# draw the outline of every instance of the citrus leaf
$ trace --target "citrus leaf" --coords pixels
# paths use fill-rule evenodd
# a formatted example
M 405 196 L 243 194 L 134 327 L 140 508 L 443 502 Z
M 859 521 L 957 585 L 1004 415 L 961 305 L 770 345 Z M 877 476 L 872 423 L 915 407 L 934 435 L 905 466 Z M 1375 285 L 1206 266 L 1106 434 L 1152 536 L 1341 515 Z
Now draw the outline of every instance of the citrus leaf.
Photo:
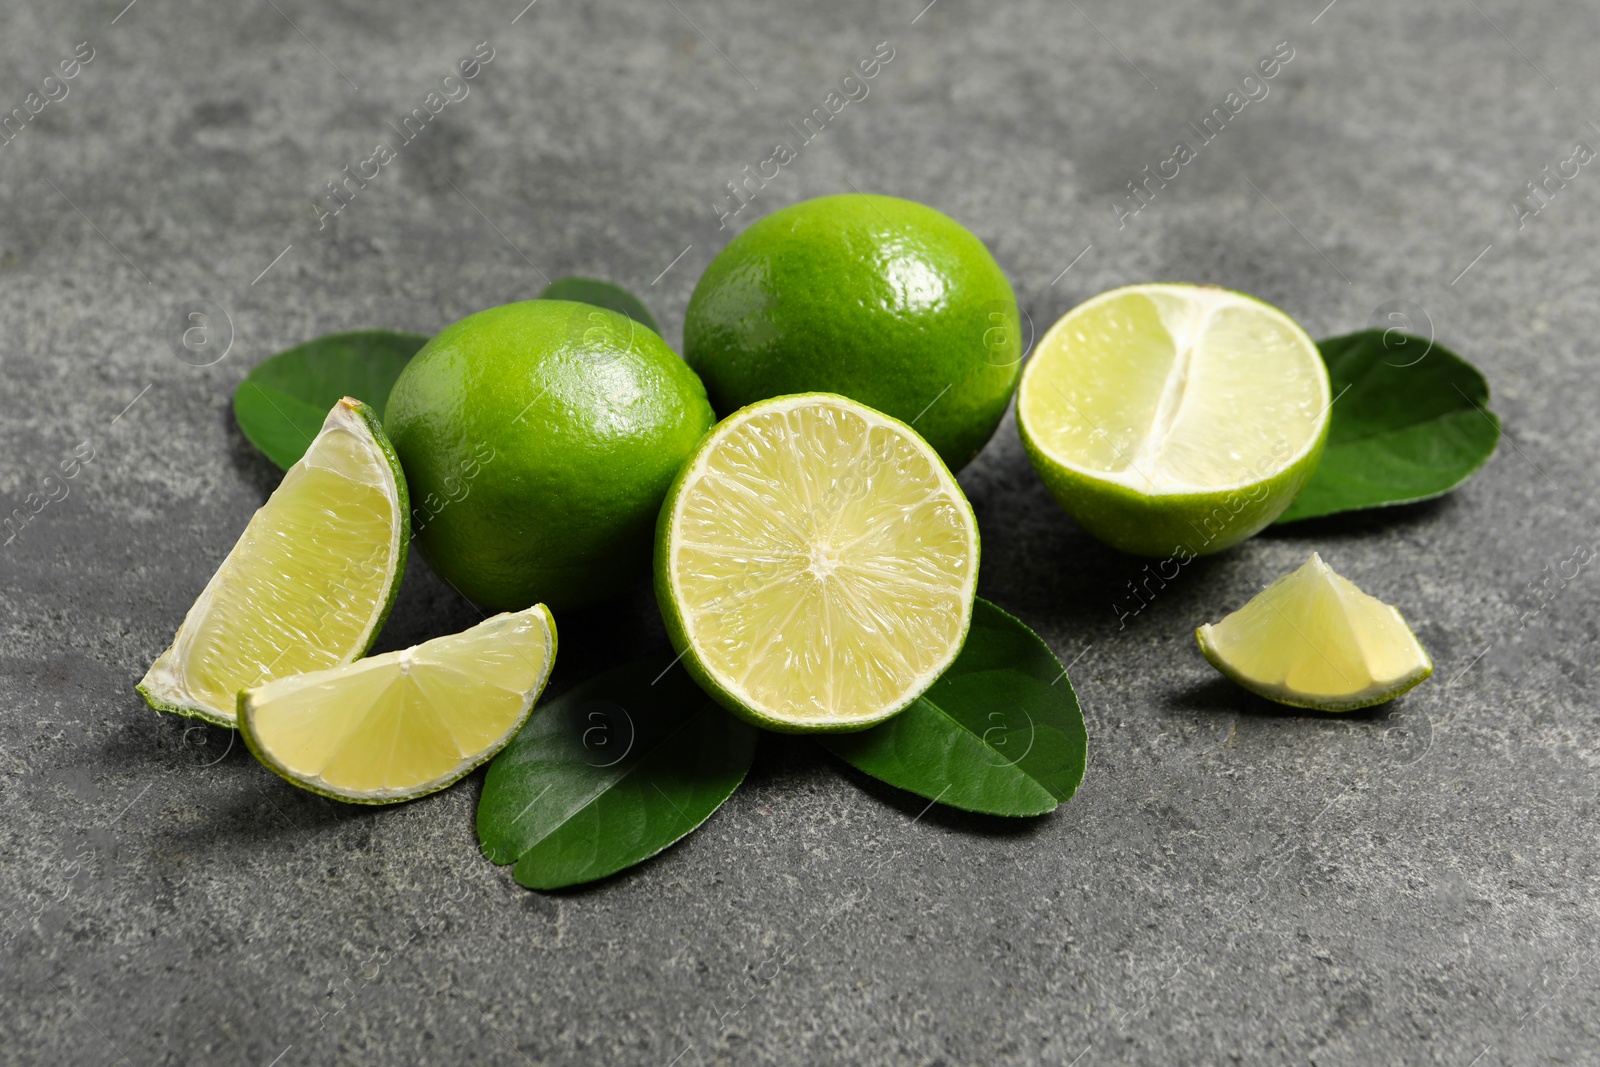
M 1030 816 L 1047 813 L 1074 794 L 1085 770 L 1087 737 L 1081 711 L 1063 666 L 1045 643 L 1025 625 L 988 601 L 977 599 L 969 635 L 956 661 L 919 700 L 884 724 L 859 733 L 828 735 L 823 744 L 862 772 L 900 788 L 953 807 L 991 815 Z
M 329 409 L 346 395 L 363 401 L 382 418 L 390 389 L 401 371 L 428 338 L 422 335 L 374 330 L 327 335 L 278 353 L 254 367 L 236 389 L 233 401 L 236 420 L 247 438 L 279 467 L 285 470 L 299 460 L 321 427 Z
M 753 758 L 756 732 L 715 705 L 680 668 L 661 673 L 660 661 L 636 662 L 589 679 L 538 710 L 490 767 L 477 811 L 477 828 L 483 853 L 496 864 L 515 863 L 514 878 L 529 888 L 552 889 L 602 878 L 655 855 L 701 825 L 742 782 Z
M 572 276 L 555 279 L 539 295 L 540 299 L 566 300 L 589 304 L 614 311 L 625 316 L 659 334 L 661 328 L 641 300 L 614 284 L 596 279 Z
M 1430 499 L 1455 489 L 1490 458 L 1498 442 L 1500 419 L 1488 411 L 1489 387 L 1481 372 L 1442 345 L 1392 331 L 1372 329 L 1318 342 L 1328 369 L 1334 397 L 1327 446 L 1315 474 L 1278 522 L 1283 523 L 1349 511 Z

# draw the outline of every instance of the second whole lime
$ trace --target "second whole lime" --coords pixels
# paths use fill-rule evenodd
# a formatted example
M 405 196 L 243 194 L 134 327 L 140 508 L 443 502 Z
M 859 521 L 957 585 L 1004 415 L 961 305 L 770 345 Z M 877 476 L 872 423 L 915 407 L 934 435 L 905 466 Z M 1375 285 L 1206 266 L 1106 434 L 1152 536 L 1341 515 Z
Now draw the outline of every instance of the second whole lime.
M 780 394 L 830 391 L 866 404 L 915 427 L 953 471 L 968 463 L 989 439 L 1002 416 L 1018 379 L 1023 351 L 1018 309 L 1012 288 L 983 243 L 955 220 L 925 205 L 889 196 L 850 194 L 811 199 L 767 215 L 734 239 L 711 263 L 697 285 L 687 309 L 684 330 L 685 358 L 701 375 L 720 415 Z
M 425 345 L 397 379 L 386 408 L 386 428 L 411 484 L 414 536 L 433 569 L 459 591 L 486 608 L 514 611 L 542 601 L 558 612 L 601 602 L 620 593 L 647 571 L 655 519 L 671 481 L 715 419 L 698 376 L 653 332 L 614 312 L 575 302 L 534 299 L 476 313 L 446 328 Z

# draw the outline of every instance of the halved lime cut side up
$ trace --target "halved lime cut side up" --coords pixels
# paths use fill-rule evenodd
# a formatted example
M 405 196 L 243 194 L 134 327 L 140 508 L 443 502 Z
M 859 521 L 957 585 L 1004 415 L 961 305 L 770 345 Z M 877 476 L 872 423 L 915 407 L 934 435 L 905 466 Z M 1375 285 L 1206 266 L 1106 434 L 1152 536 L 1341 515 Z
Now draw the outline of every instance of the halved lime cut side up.
M 1253 536 L 1283 512 L 1313 474 L 1324 447 L 1332 401 L 1326 368 L 1314 342 L 1285 313 L 1250 297 L 1212 286 L 1144 283 L 1104 293 L 1071 310 L 1046 333 L 1023 373 L 1016 406 L 1019 429 L 1030 458 L 1058 503 L 1088 532 L 1118 550 L 1149 556 L 1193 556 L 1218 551 Z
M 758 726 L 790 732 L 855 730 L 883 721 L 915 700 L 956 658 L 971 620 L 979 559 L 978 529 L 970 506 L 938 454 L 906 424 L 844 397 L 814 393 L 775 398 L 743 408 L 715 427 L 679 475 L 660 516 L 656 561 L 657 592 L 668 631 L 686 666 L 712 697 Z

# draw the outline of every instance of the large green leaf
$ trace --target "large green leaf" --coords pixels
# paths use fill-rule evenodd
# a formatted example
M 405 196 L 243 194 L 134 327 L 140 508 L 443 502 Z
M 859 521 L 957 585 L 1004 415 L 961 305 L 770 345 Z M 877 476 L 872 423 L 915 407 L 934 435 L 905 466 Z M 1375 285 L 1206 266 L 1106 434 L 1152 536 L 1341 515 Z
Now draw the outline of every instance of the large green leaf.
M 1084 774 L 1087 738 L 1081 711 L 1064 668 L 1046 644 L 1024 624 L 989 602 L 978 599 L 967 641 L 955 662 L 918 701 L 886 723 L 863 732 L 826 736 L 822 743 L 862 772 L 931 800 L 970 811 L 1003 816 L 1032 816 L 1048 812 L 1073 795 Z
M 573 276 L 555 279 L 539 295 L 540 299 L 565 300 L 589 304 L 617 312 L 659 334 L 660 328 L 648 309 L 637 297 L 611 283 L 595 279 Z
M 1335 395 L 1327 448 L 1313 477 L 1278 522 L 1283 523 L 1360 509 L 1418 501 L 1440 496 L 1461 484 L 1493 454 L 1501 430 L 1498 417 L 1487 411 L 1489 387 L 1481 372 L 1441 345 L 1383 330 L 1373 329 L 1319 342 Z
M 679 667 L 662 672 L 662 663 L 651 659 L 615 669 L 582 683 L 538 711 L 490 767 L 478 807 L 477 828 L 484 854 L 496 864 L 513 863 L 517 882 L 535 889 L 552 889 L 602 878 L 657 854 L 702 824 L 741 783 L 753 758 L 756 732 L 715 705 Z
M 286 350 L 257 365 L 240 384 L 234 394 L 234 415 L 245 436 L 280 468 L 287 469 L 302 456 L 335 403 L 347 395 L 363 401 L 382 417 L 391 387 L 405 365 L 429 338 L 422 335 L 374 330 L 328 335 Z

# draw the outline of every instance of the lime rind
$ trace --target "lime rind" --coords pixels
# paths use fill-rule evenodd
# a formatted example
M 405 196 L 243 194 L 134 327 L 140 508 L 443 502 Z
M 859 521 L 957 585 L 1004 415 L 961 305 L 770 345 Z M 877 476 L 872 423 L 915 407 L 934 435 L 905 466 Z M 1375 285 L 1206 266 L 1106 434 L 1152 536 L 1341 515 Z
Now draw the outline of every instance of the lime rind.
M 684 359 L 701 375 L 719 416 L 768 397 L 814 392 L 835 392 L 914 424 L 952 470 L 960 470 L 980 453 L 1002 421 L 1015 389 L 1023 357 L 1023 326 L 1013 287 L 985 244 L 958 221 L 927 205 L 895 197 L 857 191 L 803 200 L 756 220 L 714 257 L 696 284 L 684 316 Z
M 367 404 L 347 396 L 331 408 L 318 437 L 332 429 L 351 431 L 375 448 L 384 459 L 397 517 L 391 529 L 390 568 L 385 594 L 352 646 L 341 659 L 344 664 L 363 656 L 376 639 L 395 603 L 408 558 L 410 517 L 408 486 L 398 458 L 383 430 L 381 420 Z M 180 661 L 196 625 L 204 618 L 232 557 L 231 551 L 187 612 L 170 646 L 162 652 L 135 688 L 152 709 L 232 728 L 238 726 L 236 709 L 219 709 L 199 703 L 189 695 L 174 664 Z M 316 449 L 316 441 L 294 466 L 303 466 Z
M 238 694 L 238 727 L 248 748 L 260 763 L 291 784 L 318 795 L 348 803 L 382 805 L 417 799 L 446 789 L 500 753 L 527 722 L 549 680 L 558 652 L 558 631 L 553 617 L 545 605 L 539 604 L 519 612 L 494 615 L 461 634 L 448 635 L 423 644 L 323 670 L 279 679 Z M 532 686 L 525 692 L 522 710 L 508 729 L 489 745 L 464 757 L 458 764 L 442 774 L 405 788 L 359 791 L 342 789 L 316 776 L 299 773 L 288 766 L 262 738 L 256 722 L 261 704 L 305 688 L 333 686 L 355 669 L 383 668 L 401 662 L 422 648 L 448 642 L 505 619 L 518 617 L 534 618 L 541 624 L 547 651 L 544 664 Z
M 224 716 L 199 705 L 187 705 L 175 702 L 161 695 L 154 684 L 148 681 L 142 681 L 134 687 L 151 708 L 157 711 L 201 720 L 211 724 L 229 728 L 237 728 L 237 718 Z
M 1053 498 L 1087 532 L 1104 543 L 1132 555 L 1175 558 L 1178 562 L 1230 548 L 1262 531 L 1276 520 L 1315 473 L 1315 462 L 1292 466 L 1244 490 L 1146 495 L 1125 486 L 1100 481 L 1058 463 L 1040 448 L 1019 418 L 1018 424 L 1025 450 Z M 1324 429 L 1314 444 L 1318 455 L 1328 432 Z
M 668 637 L 683 666 L 706 693 L 727 710 L 760 728 L 783 733 L 838 733 L 864 730 L 882 723 L 910 706 L 956 660 L 971 625 L 980 555 L 980 541 L 975 514 L 951 472 L 937 452 L 906 423 L 838 394 L 814 392 L 782 396 L 755 402 L 732 413 L 711 430 L 674 480 L 661 510 L 657 525 L 654 579 L 656 595 Z M 681 605 L 673 559 L 675 520 L 685 489 L 703 473 L 707 458 L 730 428 L 755 415 L 775 409 L 790 408 L 818 402 L 838 405 L 868 416 L 877 423 L 898 429 L 925 452 L 970 532 L 970 565 L 961 594 L 963 608 L 957 637 L 934 664 L 901 697 L 868 715 L 847 720 L 801 721 L 777 717 L 753 705 L 713 668 L 696 648 Z
M 1188 558 L 1230 548 L 1269 526 L 1290 504 L 1313 475 L 1328 437 L 1331 392 L 1325 366 L 1310 336 L 1281 311 L 1249 295 L 1207 286 L 1162 283 L 1127 286 L 1103 293 L 1073 308 L 1047 331 L 1023 373 L 1018 392 L 1017 425 L 1026 452 L 1054 498 L 1087 532 L 1115 548 L 1137 555 Z M 1089 471 L 1046 441 L 1046 428 L 1032 424 L 1030 395 L 1049 386 L 1050 355 L 1086 315 L 1105 303 L 1134 295 L 1154 295 L 1170 301 L 1203 300 L 1215 307 L 1249 307 L 1261 311 L 1302 351 L 1305 367 L 1317 376 L 1322 403 L 1317 429 L 1294 452 L 1274 462 L 1264 475 L 1218 485 L 1153 484 L 1124 472 Z
M 1387 703 L 1403 695 L 1431 676 L 1433 669 L 1431 663 L 1414 675 L 1387 688 L 1356 695 L 1344 700 L 1316 700 L 1296 695 L 1281 688 L 1262 684 L 1241 674 L 1220 658 L 1219 652 L 1197 631 L 1201 651 L 1212 666 L 1236 684 L 1260 697 L 1285 706 L 1334 713 L 1348 712 Z
M 388 585 L 387 594 L 376 615 L 364 642 L 352 659 L 360 658 L 366 654 L 381 632 L 397 599 L 409 556 L 411 511 L 408 484 L 399 458 L 383 427 L 382 417 L 369 405 L 355 398 L 347 397 L 341 401 L 341 405 L 348 405 L 360 418 L 381 452 L 393 477 L 400 523 L 395 535 L 397 541 L 393 577 Z
M 1208 662 L 1231 681 L 1263 698 L 1287 706 L 1327 712 L 1347 712 L 1386 703 L 1402 696 L 1433 674 L 1433 662 L 1397 609 L 1371 596 L 1334 572 L 1314 553 L 1302 567 L 1274 582 L 1241 608 L 1215 624 L 1205 624 L 1195 630 L 1197 643 Z M 1296 645 L 1311 650 L 1353 687 L 1346 690 L 1313 692 L 1290 684 Z M 1325 611 L 1338 612 L 1332 626 L 1312 615 L 1316 608 L 1297 612 L 1304 599 L 1322 594 Z M 1279 655 L 1257 658 L 1255 674 L 1240 662 L 1258 651 L 1263 640 L 1276 643 Z M 1375 678 L 1372 660 L 1378 657 L 1407 666 Z M 1341 633 L 1316 645 L 1306 629 L 1326 634 L 1333 627 Z M 1369 652 L 1358 662 L 1352 662 L 1347 653 L 1354 648 Z M 1261 634 L 1264 619 L 1274 632 Z M 1266 666 L 1273 677 L 1262 676 Z M 1321 588 L 1307 589 L 1314 582 Z
M 386 403 L 385 423 L 417 502 L 416 545 L 436 573 L 461 594 L 488 610 L 518 610 L 540 601 L 559 613 L 623 595 L 649 568 L 655 519 L 670 482 L 716 418 L 699 379 L 653 330 L 609 309 L 569 300 L 530 300 L 479 311 L 441 330 L 400 374 Z

